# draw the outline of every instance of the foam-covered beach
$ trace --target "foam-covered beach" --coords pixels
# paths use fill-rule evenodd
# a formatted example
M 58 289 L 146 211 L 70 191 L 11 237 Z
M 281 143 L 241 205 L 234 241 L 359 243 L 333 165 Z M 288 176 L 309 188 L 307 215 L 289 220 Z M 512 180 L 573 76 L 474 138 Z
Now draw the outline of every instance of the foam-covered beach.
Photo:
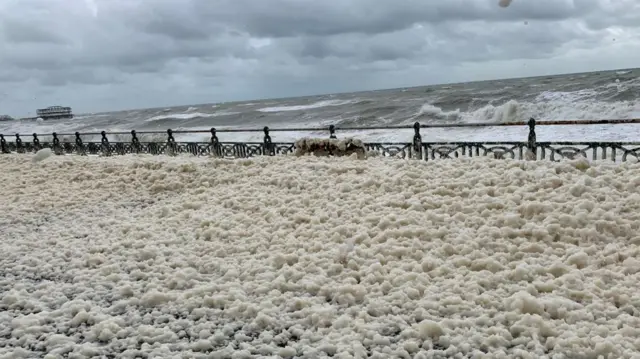
M 86 358 L 90 357 L 209 358 L 640 358 L 640 297 L 637 290 L 640 277 L 640 164 L 595 164 L 580 160 L 562 162 L 497 160 L 482 158 L 424 162 L 374 158 L 363 160 L 348 158 L 281 157 L 230 160 L 137 156 L 93 158 L 75 156 L 53 157 L 34 163 L 31 155 L 0 155 L 0 223 L 0 357 Z

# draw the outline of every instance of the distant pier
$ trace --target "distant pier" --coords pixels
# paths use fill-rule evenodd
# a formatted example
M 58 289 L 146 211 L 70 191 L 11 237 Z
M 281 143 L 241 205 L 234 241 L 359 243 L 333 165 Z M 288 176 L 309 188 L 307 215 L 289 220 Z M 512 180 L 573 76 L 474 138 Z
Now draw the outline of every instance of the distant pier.
M 57 106 L 52 106 L 42 109 L 38 109 L 36 112 L 37 116 L 33 117 L 22 117 L 17 120 L 24 121 L 29 121 L 36 120 L 41 117 L 44 120 L 68 119 L 72 119 L 74 116 L 71 107 Z
M 39 118 L 43 118 L 43 120 L 56 119 L 70 119 L 74 117 L 72 113 L 71 107 L 57 106 L 51 106 L 44 109 L 39 109 L 35 112 Z

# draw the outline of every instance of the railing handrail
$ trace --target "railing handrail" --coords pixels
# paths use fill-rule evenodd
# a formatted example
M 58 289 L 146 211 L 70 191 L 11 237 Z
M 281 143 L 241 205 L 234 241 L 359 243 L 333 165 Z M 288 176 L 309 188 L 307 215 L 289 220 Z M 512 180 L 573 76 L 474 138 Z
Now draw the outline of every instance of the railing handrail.
M 358 131 L 381 130 L 408 130 L 415 129 L 417 123 L 421 129 L 434 128 L 466 128 L 489 127 L 530 126 L 531 120 L 524 122 L 520 121 L 514 122 L 488 122 L 445 124 L 422 124 L 418 122 L 408 125 L 368 126 L 344 126 L 344 127 L 332 125 L 325 126 L 278 128 L 267 128 L 269 132 L 300 132 L 340 131 Z M 613 119 L 591 120 L 570 120 L 534 121 L 535 126 L 578 125 L 630 124 L 640 124 L 640 118 L 633 118 L 631 119 Z M 213 130 L 218 133 L 239 133 L 264 132 L 265 128 L 214 128 L 207 129 L 172 130 L 173 134 L 209 133 Z M 135 131 L 139 135 L 145 135 L 166 134 L 166 131 Z M 130 135 L 132 131 L 118 131 L 110 132 L 104 131 L 110 135 Z M 85 132 L 79 134 L 83 136 L 102 136 L 102 132 Z M 75 133 L 57 133 L 58 136 L 75 136 Z M 53 133 L 36 133 L 37 136 L 49 136 Z M 2 135 L 16 135 L 14 134 L 4 134 Z M 24 134 L 17 133 L 20 135 L 28 135 Z

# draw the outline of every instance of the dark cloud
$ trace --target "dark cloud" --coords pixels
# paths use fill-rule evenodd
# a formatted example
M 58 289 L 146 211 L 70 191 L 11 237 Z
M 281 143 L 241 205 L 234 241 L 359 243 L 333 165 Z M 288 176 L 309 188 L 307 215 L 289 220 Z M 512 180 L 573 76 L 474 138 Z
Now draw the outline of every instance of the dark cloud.
M 9 90 L 10 90 L 9 86 L 1 86 L 1 84 L 10 84 L 18 82 L 24 80 L 24 74 L 22 69 L 16 68 L 5 67 L 0 69 L 0 92 L 4 93 Z
M 498 0 L 459 0 L 437 1 L 415 0 L 110 0 L 1 0 L 0 5 L 0 87 L 13 89 L 0 102 L 0 108 L 19 112 L 42 106 L 47 99 L 68 98 L 80 110 L 104 110 L 114 107 L 164 106 L 169 103 L 199 103 L 255 97 L 272 97 L 384 87 L 394 87 L 550 72 L 578 71 L 598 65 L 631 67 L 640 60 L 640 3 L 634 0 L 515 0 L 506 8 L 498 6 Z M 37 101 L 27 99 L 29 93 L 40 93 Z
M 225 29 L 214 23 L 208 24 L 205 22 L 193 21 L 195 15 L 197 14 L 191 3 L 185 2 L 183 7 L 172 6 L 170 7 L 163 6 L 155 8 L 150 8 L 145 11 L 138 14 L 138 16 L 132 19 L 132 27 L 148 33 L 162 35 L 171 38 L 181 40 L 205 40 L 217 35 Z
M 3 41 L 19 44 L 34 44 L 32 45 L 53 44 L 63 45 L 69 42 L 64 37 L 46 29 L 42 28 L 21 20 L 4 17 L 0 23 Z
M 403 0 L 381 0 L 374 2 L 367 0 L 328 0 L 324 1 L 308 0 L 278 0 L 261 2 L 253 0 L 223 0 L 219 1 L 195 0 L 195 6 L 199 15 L 233 27 L 239 28 L 255 36 L 282 37 L 307 35 L 324 36 L 351 33 L 376 34 L 404 30 L 416 24 L 479 20 L 488 21 L 517 21 L 521 19 L 533 19 L 553 21 L 578 17 L 597 9 L 598 0 L 584 0 L 580 1 L 558 0 L 517 1 L 507 9 L 503 9 L 497 6 L 497 2 L 490 1 L 451 0 L 445 1 Z

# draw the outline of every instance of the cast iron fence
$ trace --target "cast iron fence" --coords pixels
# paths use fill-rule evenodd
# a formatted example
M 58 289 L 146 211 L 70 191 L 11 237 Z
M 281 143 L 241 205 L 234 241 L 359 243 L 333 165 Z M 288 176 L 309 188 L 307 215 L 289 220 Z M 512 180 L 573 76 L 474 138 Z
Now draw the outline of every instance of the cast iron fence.
M 366 150 L 382 156 L 389 156 L 427 160 L 462 157 L 491 156 L 498 158 L 527 159 L 548 159 L 554 161 L 562 159 L 571 159 L 581 156 L 595 160 L 626 161 L 630 156 L 640 159 L 640 142 L 574 142 L 565 141 L 537 142 L 536 137 L 536 126 L 614 124 L 639 124 L 640 119 L 581 121 L 566 120 L 537 122 L 533 118 L 526 122 L 449 124 L 421 124 L 417 122 L 410 126 L 344 127 L 338 128 L 332 125 L 327 128 L 288 128 L 236 129 L 184 130 L 176 131 L 169 129 L 165 132 L 149 131 L 112 132 L 61 134 L 31 134 L 31 141 L 25 140 L 21 134 L 12 135 L 12 140 L 8 140 L 7 136 L 0 134 L 0 153 L 22 153 L 35 152 L 44 148 L 51 148 L 55 154 L 102 155 L 102 156 L 136 154 L 168 155 L 189 154 L 197 156 L 212 156 L 224 158 L 244 158 L 265 155 L 271 156 L 295 153 L 295 143 L 287 142 L 274 142 L 271 136 L 273 132 L 327 131 L 329 138 L 336 139 L 336 131 L 391 130 L 413 129 L 414 133 L 410 142 L 370 142 L 364 143 Z M 528 126 L 528 136 L 526 141 L 474 142 L 426 142 L 422 140 L 421 129 L 442 128 L 504 127 L 505 126 Z M 218 133 L 263 132 L 263 142 L 224 142 L 219 140 Z M 176 141 L 175 134 L 210 133 L 210 139 L 206 142 L 186 142 Z M 158 135 L 166 133 L 166 141 L 140 141 L 139 135 Z M 84 141 L 83 139 L 100 136 L 100 141 Z M 113 142 L 109 140 L 109 136 L 117 136 L 119 140 Z M 51 141 L 41 141 L 41 138 L 51 136 Z M 123 136 L 130 136 L 130 140 L 122 141 Z

